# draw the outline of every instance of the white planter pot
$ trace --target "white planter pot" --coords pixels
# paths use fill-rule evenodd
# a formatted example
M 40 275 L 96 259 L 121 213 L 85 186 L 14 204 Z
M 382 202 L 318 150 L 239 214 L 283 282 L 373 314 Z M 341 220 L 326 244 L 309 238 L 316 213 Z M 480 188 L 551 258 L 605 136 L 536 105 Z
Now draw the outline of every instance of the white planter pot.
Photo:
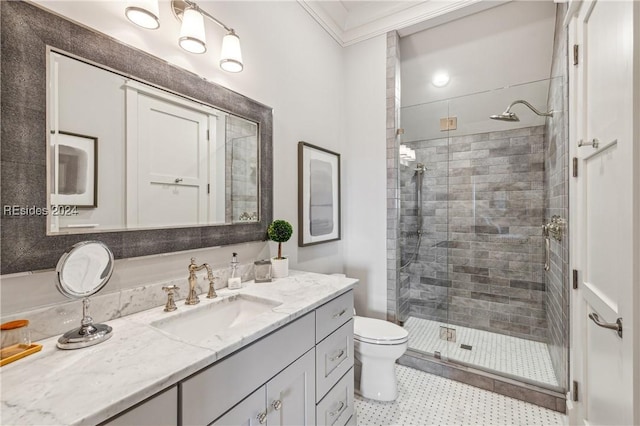
M 284 278 L 288 276 L 288 258 L 281 259 L 271 258 L 272 266 L 272 278 Z

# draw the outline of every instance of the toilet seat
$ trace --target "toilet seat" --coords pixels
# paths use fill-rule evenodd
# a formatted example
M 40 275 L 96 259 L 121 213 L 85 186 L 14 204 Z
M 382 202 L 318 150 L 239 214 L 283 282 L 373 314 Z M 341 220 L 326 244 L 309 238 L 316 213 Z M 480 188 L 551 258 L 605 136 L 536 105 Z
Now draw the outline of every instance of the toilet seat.
M 408 342 L 408 332 L 403 328 L 395 324 L 382 320 L 356 316 L 354 318 L 354 339 L 360 342 L 381 345 L 399 345 Z

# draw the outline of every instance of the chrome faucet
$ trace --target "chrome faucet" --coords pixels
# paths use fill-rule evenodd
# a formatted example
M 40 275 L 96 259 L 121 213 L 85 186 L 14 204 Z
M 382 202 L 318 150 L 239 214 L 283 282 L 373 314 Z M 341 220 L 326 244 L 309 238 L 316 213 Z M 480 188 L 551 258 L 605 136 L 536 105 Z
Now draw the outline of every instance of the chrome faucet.
M 195 258 L 191 258 L 191 262 L 188 267 L 189 273 L 188 283 L 189 281 L 189 292 L 185 302 L 186 305 L 194 305 L 199 303 L 200 301 L 196 292 L 195 287 L 196 289 L 197 279 L 196 272 L 206 268 L 207 272 L 207 278 L 210 284 L 209 293 L 208 297 L 211 298 L 216 297 L 215 291 L 213 289 L 213 285 L 214 279 L 211 267 L 207 263 L 197 266 L 195 262 Z

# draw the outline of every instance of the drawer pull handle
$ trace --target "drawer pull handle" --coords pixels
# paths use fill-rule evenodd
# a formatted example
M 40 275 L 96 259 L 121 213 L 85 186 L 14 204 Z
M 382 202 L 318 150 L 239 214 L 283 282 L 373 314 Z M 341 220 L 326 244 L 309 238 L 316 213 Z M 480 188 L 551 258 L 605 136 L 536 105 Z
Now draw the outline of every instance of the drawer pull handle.
M 266 422 L 267 416 L 266 412 L 263 412 L 258 414 L 257 419 L 260 424 L 264 424 Z
M 341 312 L 337 313 L 332 316 L 333 319 L 336 319 L 340 317 L 346 313 L 346 309 L 343 309 Z
M 330 412 L 330 416 L 333 417 L 334 417 L 340 413 L 343 409 L 345 406 L 345 405 L 344 401 L 341 401 L 339 406 L 338 409 L 332 412 Z
M 330 358 L 330 361 L 335 361 L 339 359 L 345 354 L 345 350 L 343 349 L 335 356 Z
M 282 406 L 282 401 L 280 400 L 275 400 L 272 405 L 274 409 L 274 410 L 279 411 Z

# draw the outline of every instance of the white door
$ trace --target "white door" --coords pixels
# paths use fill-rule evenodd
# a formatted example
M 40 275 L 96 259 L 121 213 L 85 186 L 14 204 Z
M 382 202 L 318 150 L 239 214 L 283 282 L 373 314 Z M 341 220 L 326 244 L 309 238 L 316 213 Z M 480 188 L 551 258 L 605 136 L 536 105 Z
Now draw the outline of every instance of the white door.
M 634 364 L 634 355 L 638 356 L 638 266 L 640 256 L 638 232 L 638 202 L 639 142 L 633 121 L 638 119 L 638 98 L 634 99 L 633 86 L 638 83 L 638 70 L 634 70 L 634 56 L 638 56 L 638 38 L 634 41 L 634 21 L 638 19 L 638 4 L 631 1 L 599 1 L 582 2 L 571 25 L 571 42 L 579 45 L 579 64 L 573 68 L 570 90 L 572 104 L 571 129 L 571 152 L 577 163 L 578 176 L 570 178 L 571 207 L 570 230 L 572 236 L 571 257 L 572 268 L 578 271 L 578 289 L 572 292 L 572 346 L 571 373 L 578 386 L 578 401 L 571 403 L 570 420 L 576 424 L 601 424 L 624 425 L 638 424 L 638 366 Z M 618 320 L 622 325 L 621 335 L 615 330 Z M 607 324 L 611 329 L 597 325 L 596 321 Z
M 208 223 L 208 148 L 207 134 L 209 122 L 207 114 L 152 97 L 139 94 L 138 103 L 138 192 L 137 196 L 138 214 L 138 224 L 146 227 L 153 226 L 194 225 Z
M 287 425 L 294 426 L 308 426 L 315 425 L 315 351 L 313 348 L 267 383 L 267 426 L 274 426 Z

